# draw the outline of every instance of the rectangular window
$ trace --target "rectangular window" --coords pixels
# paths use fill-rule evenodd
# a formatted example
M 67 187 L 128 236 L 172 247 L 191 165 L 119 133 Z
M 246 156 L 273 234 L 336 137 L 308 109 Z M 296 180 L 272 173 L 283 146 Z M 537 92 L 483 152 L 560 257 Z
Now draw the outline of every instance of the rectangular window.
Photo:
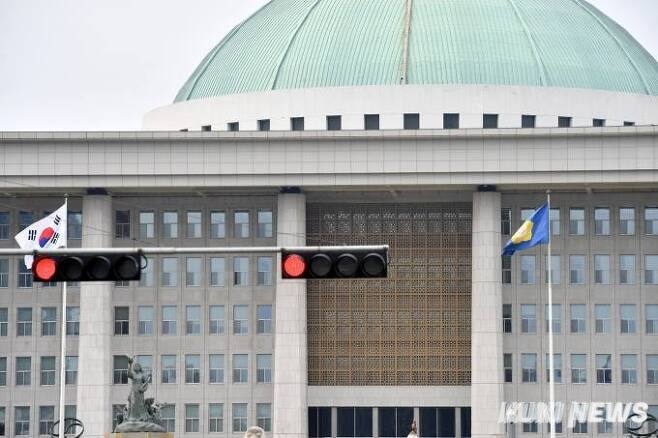
M 142 367 L 143 373 L 147 378 L 151 378 L 153 370 L 153 359 L 151 355 L 140 355 L 136 357 L 135 361 Z
M 53 356 L 42 356 L 40 362 L 40 386 L 52 386 L 56 384 L 56 358 Z
M 553 375 L 555 376 L 555 383 L 562 383 L 562 355 L 558 353 L 553 355 L 553 361 L 554 371 Z M 546 382 L 550 382 L 549 363 L 550 356 L 547 353 L 545 356 Z
M 658 334 L 658 304 L 647 304 L 645 307 L 646 321 L 645 326 L 646 324 L 646 334 Z
M 163 214 L 163 238 L 168 239 L 174 239 L 178 238 L 178 211 L 165 211 Z
M 69 419 L 73 419 L 77 418 L 77 409 L 76 405 L 65 405 L 65 418 Z M 65 421 L 65 426 L 66 428 L 70 428 L 71 434 L 76 434 L 79 432 L 79 428 L 77 427 L 72 426 L 72 420 L 68 420 L 70 421 Z
M 560 212 L 560 208 L 551 208 L 549 214 L 551 233 L 551 235 L 560 235 L 561 231 Z
M 293 117 L 290 119 L 291 125 L 291 130 L 294 131 L 304 131 L 304 126 L 305 124 L 304 117 Z
M 199 414 L 199 404 L 185 404 L 185 433 L 194 433 L 199 432 L 200 415 Z
M 260 119 L 262 120 L 258 120 L 258 131 L 270 131 L 271 127 L 270 119 Z
M 403 116 L 403 128 L 406 130 L 416 130 L 420 129 L 420 114 L 416 113 L 405 113 Z
M 0 240 L 8 240 L 10 235 L 10 216 L 9 212 L 1 211 L 0 214 Z
M 593 121 L 593 127 L 604 127 L 605 125 L 606 120 L 604 119 L 594 118 Z
M 154 283 L 154 270 L 153 268 L 155 261 L 153 258 L 144 257 L 143 262 L 144 268 L 142 269 L 141 276 L 139 282 L 139 287 L 153 287 Z
M 178 282 L 177 280 L 178 268 L 178 258 L 166 257 L 162 259 L 161 285 L 164 287 L 176 287 Z
M 209 308 L 209 334 L 214 335 L 223 334 L 225 331 L 225 309 L 223 305 L 211 305 Z
M 620 284 L 635 284 L 635 255 L 620 255 L 619 260 L 619 278 Z
M 512 280 L 512 267 L 511 256 L 502 256 L 501 262 L 502 270 L 502 284 L 511 284 Z
M 512 333 L 513 324 L 512 313 L 512 304 L 503 304 L 502 314 L 503 318 L 503 333 Z
M 31 386 L 31 357 L 16 357 L 16 386 Z
M 584 278 L 585 268 L 585 257 L 581 255 L 572 255 L 569 257 L 570 273 L 570 284 L 584 284 L 585 280 Z
M 622 125 L 626 127 L 635 126 L 635 122 L 629 121 L 624 121 Z
M 594 278 L 596 284 L 610 284 L 610 259 L 609 255 L 594 255 Z
M 234 211 L 234 238 L 248 238 L 250 235 L 250 228 L 249 211 Z
M 364 129 L 367 130 L 379 130 L 380 128 L 380 118 L 379 114 L 365 114 L 364 117 Z
M 6 436 L 7 433 L 6 428 L 6 418 L 5 407 L 0 407 L 0 436 Z
M 209 357 L 209 383 L 213 383 L 217 384 L 220 383 L 224 383 L 224 354 L 210 354 Z
M 658 284 L 658 255 L 645 255 L 645 284 Z
M 233 284 L 236 286 L 247 286 L 249 283 L 249 257 L 234 257 L 234 280 Z
M 7 288 L 8 286 L 9 274 L 9 260 L 5 258 L 0 258 L 0 288 Z
M 65 384 L 69 385 L 73 385 L 77 384 L 78 368 L 78 356 L 65 356 Z
M 561 257 L 558 255 L 551 255 L 551 277 L 552 284 L 560 284 L 561 280 Z M 548 282 L 549 275 L 548 268 L 548 259 L 549 258 L 545 257 L 546 268 L 545 273 L 545 282 Z
M 586 332 L 586 304 L 571 304 L 570 306 L 571 320 L 570 325 L 572 334 L 581 334 Z
M 585 212 L 583 208 L 571 208 L 570 212 L 569 235 L 585 235 Z
M 635 208 L 630 208 L 626 207 L 619 209 L 619 222 L 620 226 L 619 233 L 622 235 L 635 235 Z
M 161 316 L 162 331 L 162 335 L 176 335 L 177 329 L 177 311 L 176 306 L 162 306 L 161 311 L 162 315 Z
M 201 127 L 201 131 L 204 132 L 210 132 L 212 130 L 212 126 L 210 125 L 202 125 Z
M 637 384 L 637 356 L 634 354 L 621 354 L 621 384 Z
M 115 239 L 130 239 L 130 210 L 115 210 Z
M 326 117 L 326 123 L 328 132 L 329 131 L 338 131 L 342 130 L 342 116 L 338 115 L 330 115 Z
M 521 218 L 521 223 L 523 223 L 531 217 L 535 212 L 535 210 L 534 209 L 530 209 L 524 208 L 525 209 L 521 209 L 521 215 L 520 220 Z
M 208 410 L 209 426 L 209 433 L 218 433 L 223 432 L 224 428 L 223 427 L 224 420 L 223 411 L 223 403 L 211 403 Z
M 233 305 L 233 335 L 244 335 L 248 334 L 249 321 L 248 318 L 248 305 Z
M 553 309 L 552 327 L 553 333 L 557 334 L 561 333 L 561 324 L 562 308 L 561 304 L 553 304 L 552 311 Z M 545 304 L 545 329 L 548 334 L 549 322 L 549 318 L 548 314 L 549 306 Z
M 0 308 L 0 337 L 4 337 L 8 336 L 8 308 L 4 307 L 6 308 Z
M 653 385 L 658 384 L 658 355 L 654 354 L 646 355 L 647 367 L 647 384 L 651 384 Z
M 532 304 L 521 304 L 521 324 L 522 322 L 521 331 L 523 333 L 536 333 L 536 305 Z
M 533 353 L 530 354 L 524 353 L 521 354 L 522 368 L 522 382 L 527 383 L 533 383 L 537 382 L 537 355 Z
M 195 257 L 193 258 L 191 257 L 186 259 L 186 287 L 197 287 L 201 286 L 202 270 L 202 259 Z
M 31 288 L 33 284 L 33 276 L 31 270 L 26 268 L 25 264 L 19 260 L 17 264 L 18 264 L 18 288 Z
M 538 431 L 538 425 L 536 421 L 534 421 L 527 423 L 523 423 L 522 429 L 524 433 L 537 433 Z
M 645 233 L 648 235 L 658 235 L 658 208 L 654 207 L 646 207 L 645 210 Z
M 161 407 L 160 411 L 160 415 L 162 422 L 163 426 L 167 432 L 175 433 L 175 420 L 176 416 L 175 409 L 175 405 L 171 404 L 166 404 Z
M 69 239 L 74 240 L 78 240 L 82 239 L 82 213 L 73 211 L 68 213 L 67 233 Z
M 7 385 L 7 358 L 5 357 L 0 357 L 0 387 L 3 387 Z
M 522 115 L 521 123 L 521 127 L 524 128 L 535 128 L 536 124 L 536 116 L 534 115 Z
M 122 404 L 113 404 L 112 407 L 112 430 L 114 430 L 118 424 L 118 421 L 119 417 L 123 415 L 125 411 L 126 407 L 126 405 Z
M 241 129 L 240 128 L 239 122 L 231 122 L 227 123 L 227 131 L 232 132 L 237 132 Z
M 273 214 L 271 210 L 262 210 L 257 212 L 257 219 L 258 223 L 257 230 L 257 237 L 262 238 L 273 238 Z
M 23 230 L 33 223 L 34 221 L 34 217 L 32 212 L 24 211 L 20 211 L 19 214 L 19 230 Z
M 571 354 L 571 377 L 572 383 L 577 384 L 583 384 L 587 383 L 587 371 L 586 354 Z
M 151 239 L 155 237 L 155 219 L 154 212 L 150 211 L 143 211 L 139 213 L 139 239 Z
M 175 384 L 177 379 L 176 378 L 176 355 L 161 355 L 161 382 L 164 384 Z
M 247 429 L 248 420 L 247 413 L 247 403 L 233 403 L 232 408 L 232 417 L 233 415 L 232 428 L 234 433 L 239 432 L 245 432 Z
M 636 333 L 637 329 L 637 309 L 636 305 L 632 304 L 621 304 L 620 307 L 620 316 L 621 334 L 632 334 Z
M 123 336 L 128 336 L 130 324 L 129 319 L 129 307 L 114 307 L 114 335 Z
M 210 260 L 210 287 L 221 287 L 225 286 L 225 270 L 226 262 L 224 257 L 212 257 Z
M 266 432 L 270 432 L 272 429 L 271 408 L 271 404 L 267 403 L 257 403 L 256 408 L 257 426 L 261 428 Z M 358 436 L 357 434 L 353 436 Z
M 113 356 L 113 384 L 128 384 L 128 373 L 129 367 L 128 358 L 125 356 Z
M 15 409 L 15 423 L 14 428 L 15 432 L 15 436 L 26 436 L 30 435 L 30 407 L 22 406 L 16 406 Z
M 225 212 L 215 211 L 211 212 L 210 219 L 210 234 L 212 239 L 218 239 L 225 238 L 226 233 L 225 232 L 226 215 Z
M 564 128 L 571 127 L 572 123 L 572 117 L 560 116 L 558 118 L 558 127 L 560 128 Z
M 272 356 L 269 354 L 257 354 L 257 383 L 272 383 Z
M 608 384 L 612 383 L 612 364 L 611 355 L 607 354 L 597 354 L 595 358 L 596 364 L 597 383 L 602 384 Z
M 197 305 L 187 305 L 186 308 L 186 335 L 201 335 L 201 307 Z
M 585 422 L 575 421 L 573 429 L 573 433 L 576 434 L 587 434 L 588 432 L 588 426 L 587 422 Z
M 53 307 L 43 307 L 41 310 L 41 336 L 56 336 L 57 312 L 57 308 Z
M 80 310 L 78 306 L 71 306 L 66 308 L 66 334 L 69 336 L 78 336 L 80 333 Z
M 611 306 L 608 304 L 595 304 L 595 332 L 598 334 L 607 334 L 611 333 Z
M 610 208 L 595 208 L 595 235 L 610 235 Z
M 512 383 L 513 381 L 513 355 L 510 353 L 504 353 L 504 382 L 507 383 Z
M 32 308 L 17 308 L 17 336 L 21 337 L 24 336 L 32 336 Z
M 483 128 L 486 129 L 493 129 L 498 128 L 498 121 L 499 117 L 498 114 L 483 114 Z
M 535 284 L 535 256 L 531 255 L 522 255 L 521 258 L 521 284 Z
M 511 208 L 501 208 L 501 233 L 503 236 L 507 236 L 511 235 L 512 212 Z
M 185 355 L 185 383 L 190 384 L 195 384 L 200 383 L 200 355 Z
M 257 270 L 258 268 L 257 277 L 257 284 L 261 286 L 270 286 L 274 283 L 272 282 L 273 272 L 273 262 L 271 257 L 257 257 Z
M 613 433 L 613 423 L 607 420 L 608 413 L 606 408 L 605 410 L 605 407 L 602 411 L 601 418 L 604 420 L 598 423 L 597 424 L 597 433 L 600 434 L 609 434 Z
M 459 114 L 455 113 L 444 113 L 443 116 L 443 129 L 459 129 L 459 125 L 460 125 L 459 121 L 460 117 Z
M 248 354 L 233 354 L 232 369 L 232 379 L 233 383 L 248 383 Z
M 138 335 L 143 336 L 149 336 L 153 335 L 154 319 L 154 308 L 151 306 L 138 306 Z
M 272 305 L 257 305 L 257 334 L 272 334 Z
M 202 211 L 187 211 L 187 221 L 186 238 L 202 238 Z

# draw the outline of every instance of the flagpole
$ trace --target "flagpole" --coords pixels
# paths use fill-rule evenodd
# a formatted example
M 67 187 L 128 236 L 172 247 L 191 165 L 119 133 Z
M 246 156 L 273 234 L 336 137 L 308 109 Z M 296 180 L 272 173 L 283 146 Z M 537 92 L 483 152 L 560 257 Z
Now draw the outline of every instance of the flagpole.
M 550 428 L 550 437 L 555 438 L 556 433 L 555 410 L 555 390 L 554 361 L 553 318 L 552 280 L 552 258 L 551 245 L 552 241 L 550 213 L 551 209 L 551 203 L 550 190 L 547 190 L 548 220 L 548 236 L 547 255 L 548 285 L 548 316 L 549 322 L 548 326 L 549 346 L 549 398 Z
M 66 349 L 66 332 L 67 316 L 66 311 L 67 307 L 67 283 L 65 280 L 62 285 L 62 322 L 60 330 L 61 334 L 60 370 L 60 393 L 58 435 L 59 438 L 65 438 L 65 371 Z M 65 210 L 67 216 L 68 214 L 68 194 L 65 194 Z M 65 226 L 68 226 L 68 219 L 66 216 L 65 221 Z M 68 239 L 68 232 L 66 238 Z

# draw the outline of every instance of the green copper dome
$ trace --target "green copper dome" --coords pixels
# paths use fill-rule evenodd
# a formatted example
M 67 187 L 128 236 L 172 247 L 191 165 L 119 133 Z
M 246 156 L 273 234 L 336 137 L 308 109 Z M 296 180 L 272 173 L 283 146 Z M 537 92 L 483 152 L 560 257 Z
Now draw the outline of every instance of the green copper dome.
M 453 84 L 487 84 L 582 88 L 650 95 L 658 95 L 658 63 L 638 42 L 619 25 L 584 0 L 272 0 L 229 33 L 204 59 L 176 96 L 176 102 L 215 96 L 272 90 L 348 86 L 411 84 L 416 85 Z

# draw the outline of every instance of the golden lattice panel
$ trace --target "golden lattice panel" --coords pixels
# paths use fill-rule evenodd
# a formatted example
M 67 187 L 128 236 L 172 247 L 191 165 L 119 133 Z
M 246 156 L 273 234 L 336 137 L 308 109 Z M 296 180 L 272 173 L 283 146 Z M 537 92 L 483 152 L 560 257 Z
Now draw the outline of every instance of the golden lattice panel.
M 343 385 L 470 385 L 471 315 L 471 254 L 472 212 L 470 204 L 309 204 L 307 208 L 307 245 L 386 244 L 391 246 L 388 278 L 367 280 L 308 280 L 308 379 L 310 385 L 338 386 Z

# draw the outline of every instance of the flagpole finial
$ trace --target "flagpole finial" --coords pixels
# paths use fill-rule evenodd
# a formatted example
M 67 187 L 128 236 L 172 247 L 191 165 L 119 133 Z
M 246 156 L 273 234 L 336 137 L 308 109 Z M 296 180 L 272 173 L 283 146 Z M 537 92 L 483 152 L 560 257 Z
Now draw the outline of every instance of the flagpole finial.
M 546 192 L 547 194 L 551 194 L 551 189 L 547 189 Z

